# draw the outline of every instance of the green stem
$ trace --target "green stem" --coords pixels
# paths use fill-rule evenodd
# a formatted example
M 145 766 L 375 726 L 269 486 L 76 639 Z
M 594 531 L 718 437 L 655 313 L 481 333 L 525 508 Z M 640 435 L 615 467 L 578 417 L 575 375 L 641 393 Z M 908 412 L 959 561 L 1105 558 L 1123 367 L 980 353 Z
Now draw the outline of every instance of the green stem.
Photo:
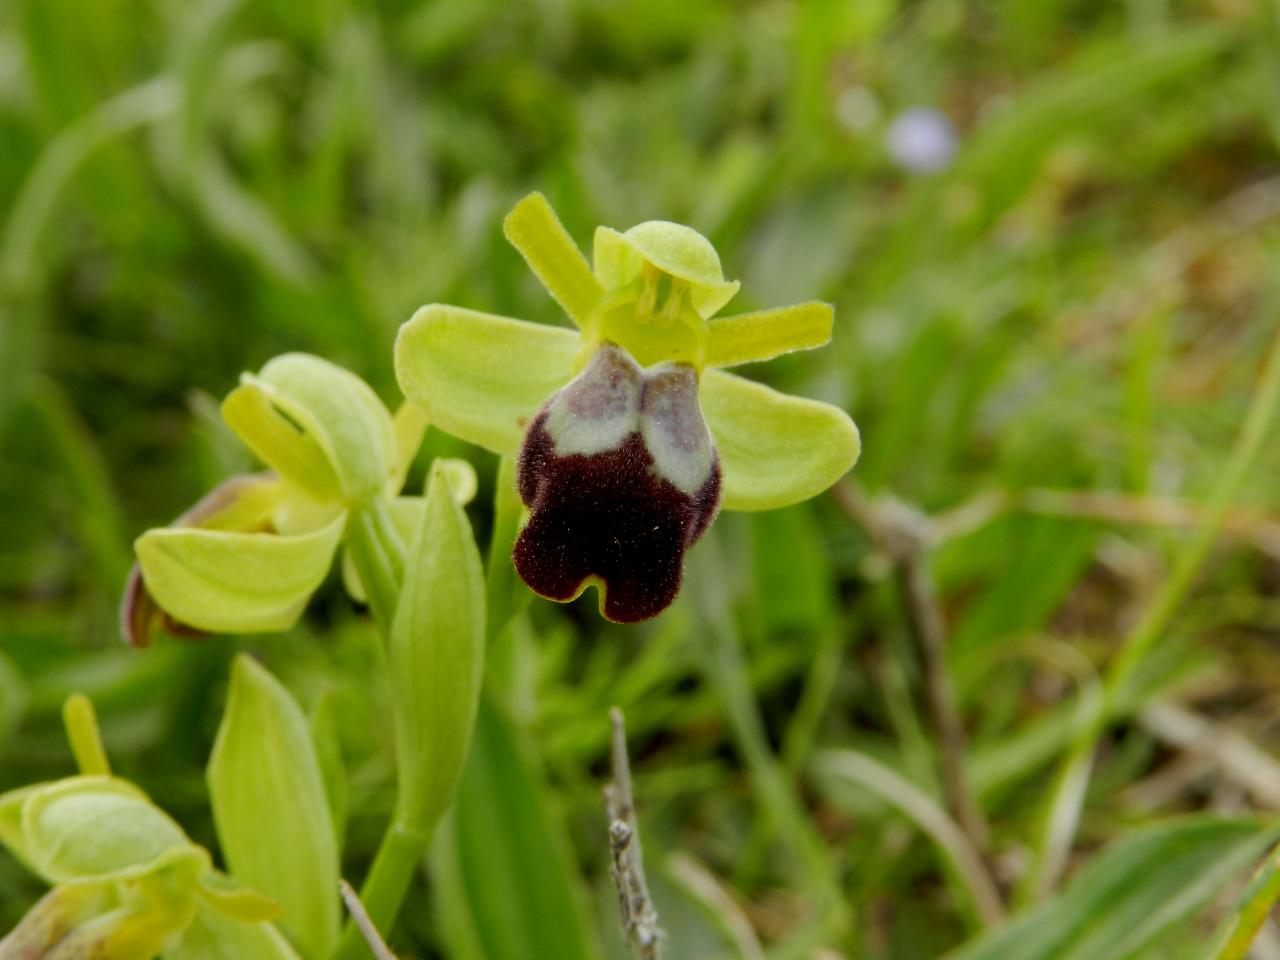
M 487 651 L 486 684 L 507 707 L 521 713 L 513 707 L 522 700 L 522 682 L 527 685 L 529 673 L 521 669 L 524 650 L 521 632 L 513 621 L 531 595 L 518 580 L 512 559 L 512 552 L 524 514 L 524 506 L 516 489 L 516 462 L 511 456 L 501 458 L 494 494 L 494 522 L 486 568 L 486 597 Z
M 404 575 L 406 547 L 391 517 L 388 503 L 385 499 L 379 498 L 351 510 L 347 524 L 346 539 L 347 547 L 365 590 L 374 619 L 384 637 L 389 635 Z
M 1238 906 L 1224 922 L 1216 937 L 1212 951 L 1207 955 L 1216 960 L 1244 960 L 1250 947 L 1280 896 L 1280 845 L 1276 845 L 1258 869 L 1238 901 Z
M 403 582 L 406 563 L 406 547 L 391 517 L 388 501 L 379 498 L 351 510 L 347 524 L 346 544 L 365 591 L 374 620 L 385 640 L 389 638 Z M 418 866 L 424 857 L 430 841 L 430 834 L 408 829 L 397 818 L 393 819 L 383 836 L 369 874 L 361 891 L 361 898 L 376 928 L 386 932 L 395 921 Z M 344 930 L 333 960 L 368 960 L 372 953 L 356 923 L 349 921 Z M 404 782 L 400 781 L 398 803 L 403 800 Z
M 360 898 L 374 927 L 385 934 L 395 922 L 414 875 L 430 846 L 431 834 L 409 829 L 394 819 L 383 837 L 371 868 L 360 894 Z M 372 954 L 367 942 L 356 924 L 352 922 L 347 924 L 332 960 L 369 960 Z

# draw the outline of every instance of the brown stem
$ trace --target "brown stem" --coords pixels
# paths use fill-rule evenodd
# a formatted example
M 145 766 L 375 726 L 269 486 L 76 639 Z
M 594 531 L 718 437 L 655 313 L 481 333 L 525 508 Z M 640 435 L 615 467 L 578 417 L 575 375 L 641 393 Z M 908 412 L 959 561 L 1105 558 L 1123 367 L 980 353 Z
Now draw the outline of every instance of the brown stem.
M 909 631 L 924 671 L 929 718 L 939 742 L 941 771 L 948 806 L 972 845 L 983 854 L 989 849 L 989 826 L 977 802 L 966 770 L 967 738 L 951 684 L 945 657 L 946 633 L 927 556 L 929 523 L 925 516 L 909 505 L 892 500 L 874 504 L 856 485 L 845 480 L 832 490 L 841 507 L 891 559 L 906 609 Z
M 621 924 L 634 953 L 640 960 L 660 960 L 663 934 L 658 924 L 658 916 L 648 891 L 639 836 L 635 816 L 629 764 L 626 747 L 625 719 L 621 710 L 615 706 L 610 712 L 612 728 L 612 782 L 605 786 L 604 795 L 612 860 L 611 873 L 618 895 Z

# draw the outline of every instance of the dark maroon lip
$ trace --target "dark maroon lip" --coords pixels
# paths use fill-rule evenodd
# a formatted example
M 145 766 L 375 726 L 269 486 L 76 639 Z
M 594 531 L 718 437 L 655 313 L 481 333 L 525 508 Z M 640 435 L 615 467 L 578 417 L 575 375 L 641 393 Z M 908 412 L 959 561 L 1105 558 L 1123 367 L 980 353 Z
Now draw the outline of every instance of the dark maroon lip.
M 680 590 L 684 554 L 705 531 L 716 514 L 720 498 L 721 470 L 715 458 L 710 476 L 692 496 L 655 473 L 653 460 L 637 431 L 629 434 L 617 448 L 596 454 L 557 456 L 553 440 L 545 429 L 546 409 L 532 423 L 519 456 L 519 490 L 532 515 L 516 541 L 513 557 L 518 573 L 534 592 L 556 601 L 573 600 L 593 577 L 601 581 L 603 615 L 613 622 L 632 623 L 652 618 L 672 603 Z

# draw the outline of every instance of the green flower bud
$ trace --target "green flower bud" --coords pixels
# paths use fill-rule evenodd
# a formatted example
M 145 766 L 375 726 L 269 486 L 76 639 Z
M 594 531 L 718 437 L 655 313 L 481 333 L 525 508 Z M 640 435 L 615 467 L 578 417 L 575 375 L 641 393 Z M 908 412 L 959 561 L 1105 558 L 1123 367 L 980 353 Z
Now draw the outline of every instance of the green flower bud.
M 246 937 L 279 937 L 265 921 L 278 917 L 278 905 L 211 868 L 208 852 L 188 839 L 182 829 L 131 783 L 111 776 L 92 705 L 86 698 L 74 694 L 64 706 L 64 720 L 82 775 L 31 786 L 0 795 L 0 841 L 39 875 L 56 885 L 0 943 L 0 960 L 152 960 L 163 952 L 172 960 L 182 954 L 170 952 L 183 939 L 198 916 L 213 918 L 217 948 L 184 955 L 191 960 L 221 957 L 297 958 L 290 952 L 238 951 L 235 945 Z
M 452 797 L 466 758 L 479 697 L 484 657 L 485 615 L 485 584 L 479 555 L 467 518 L 451 489 L 450 469 L 438 460 L 431 470 L 424 509 L 408 553 L 404 585 L 389 640 L 397 750 L 401 781 L 398 823 L 411 832 L 430 833 Z
M 266 669 L 245 655 L 235 661 L 227 707 L 209 763 L 208 776 L 215 822 L 227 864 L 235 877 L 270 896 L 283 909 L 281 925 L 308 957 L 327 957 L 336 943 L 339 927 L 337 842 L 321 769 L 306 717 L 287 691 Z

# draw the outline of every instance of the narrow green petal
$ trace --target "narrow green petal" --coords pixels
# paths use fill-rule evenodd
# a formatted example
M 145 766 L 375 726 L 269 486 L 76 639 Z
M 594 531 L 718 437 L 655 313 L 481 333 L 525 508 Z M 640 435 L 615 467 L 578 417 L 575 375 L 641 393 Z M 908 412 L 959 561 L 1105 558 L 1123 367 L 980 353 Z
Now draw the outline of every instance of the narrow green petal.
M 111 776 L 109 760 L 105 750 L 95 709 L 89 698 L 79 693 L 74 693 L 64 702 L 63 709 L 64 728 L 76 762 L 81 774 Z
M 297 620 L 309 597 L 325 577 L 345 524 L 345 513 L 318 530 L 294 536 L 205 530 L 196 528 L 167 528 L 148 531 L 134 545 L 148 590 L 162 609 L 181 623 L 212 632 L 248 633 L 285 630 Z
M 505 237 L 523 256 L 531 269 L 551 295 L 580 328 L 586 327 L 604 292 L 584 256 L 565 229 L 544 195 L 534 192 L 522 199 L 508 214 L 503 223 Z
M 419 309 L 401 328 L 395 348 L 396 375 L 403 393 L 424 410 L 432 423 L 447 432 L 498 453 L 515 454 L 521 443 L 526 426 L 549 396 L 572 378 L 573 364 L 582 342 L 573 331 L 435 303 Z
M 846 413 L 828 404 L 783 394 L 762 385 L 716 370 L 707 370 L 702 377 L 700 403 L 718 449 L 723 471 L 723 507 L 734 510 L 764 510 L 782 507 L 808 499 L 824 491 L 849 470 L 856 461 L 861 447 L 857 428 Z
M 293 418 L 294 410 L 286 416 L 278 401 L 274 401 L 270 391 L 253 379 L 235 388 L 224 400 L 220 409 L 224 420 L 258 458 L 317 498 L 330 499 L 338 496 L 339 484 L 326 452 L 312 434 L 301 431 Z
M 418 406 L 410 401 L 404 401 L 394 414 L 394 425 L 396 445 L 395 470 L 389 483 L 387 493 L 391 496 L 397 495 L 403 487 L 405 480 L 420 447 L 429 423 L 427 416 Z
M 313 435 L 328 455 L 344 496 L 350 501 L 382 493 L 395 470 L 397 442 L 392 415 L 370 387 L 359 377 L 341 367 L 315 356 L 291 352 L 274 358 L 263 367 L 257 381 L 272 388 L 274 401 L 288 404 L 285 410 Z
M 328 958 L 337 941 L 340 923 L 338 850 L 322 774 L 306 717 L 287 690 L 262 666 L 244 654 L 235 660 L 227 706 L 209 762 L 207 779 L 220 844 L 232 875 L 279 903 L 282 913 L 281 924 L 309 957 Z
M 815 301 L 755 312 L 712 319 L 709 323 L 709 337 L 704 363 L 713 367 L 767 360 L 788 352 L 820 347 L 830 342 L 833 325 L 833 307 L 829 304 Z

